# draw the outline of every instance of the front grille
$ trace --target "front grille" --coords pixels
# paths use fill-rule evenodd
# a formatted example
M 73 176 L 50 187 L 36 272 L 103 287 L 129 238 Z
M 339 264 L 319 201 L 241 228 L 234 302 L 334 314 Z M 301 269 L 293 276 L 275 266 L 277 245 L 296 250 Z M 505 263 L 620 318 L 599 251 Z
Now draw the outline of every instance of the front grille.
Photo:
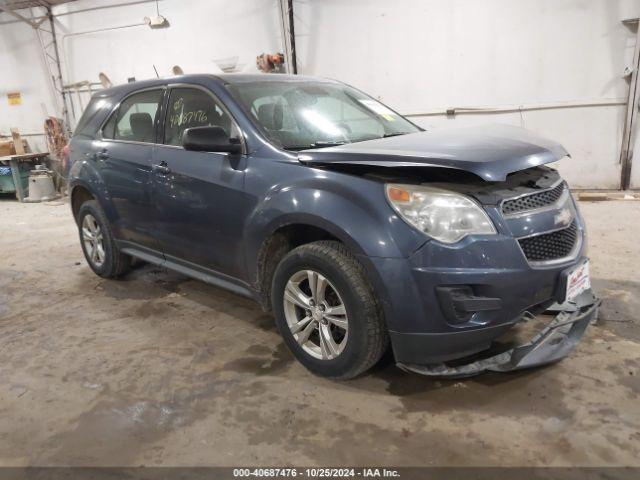
M 552 189 L 537 193 L 535 193 L 510 200 L 507 200 L 502 203 L 502 211 L 504 215 L 510 215 L 521 212 L 540 208 L 556 203 L 561 196 L 565 188 L 565 183 L 563 182 Z
M 569 256 L 573 250 L 578 238 L 578 230 L 575 220 L 570 226 L 565 229 L 518 240 L 521 247 L 526 257 L 530 261 L 546 261 L 559 259 Z

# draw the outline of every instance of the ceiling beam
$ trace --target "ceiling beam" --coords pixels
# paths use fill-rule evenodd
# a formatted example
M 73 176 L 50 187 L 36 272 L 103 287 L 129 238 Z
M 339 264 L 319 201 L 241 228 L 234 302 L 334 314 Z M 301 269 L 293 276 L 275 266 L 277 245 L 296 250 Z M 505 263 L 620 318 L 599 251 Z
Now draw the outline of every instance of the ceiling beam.
M 12 8 L 7 6 L 6 0 L 0 0 L 0 12 L 4 12 L 23 22 L 28 24 L 33 28 L 37 28 L 38 26 L 36 23 L 13 10 Z

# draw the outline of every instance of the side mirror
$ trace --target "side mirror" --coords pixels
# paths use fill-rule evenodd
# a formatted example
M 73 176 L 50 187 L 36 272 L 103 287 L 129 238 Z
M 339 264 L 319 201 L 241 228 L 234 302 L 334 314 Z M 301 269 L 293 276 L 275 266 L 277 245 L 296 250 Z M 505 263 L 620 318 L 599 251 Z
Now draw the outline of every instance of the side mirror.
M 230 138 L 223 128 L 216 126 L 203 126 L 188 128 L 183 132 L 182 143 L 185 150 L 211 152 L 219 152 L 238 153 L 242 151 L 242 146 L 239 138 Z

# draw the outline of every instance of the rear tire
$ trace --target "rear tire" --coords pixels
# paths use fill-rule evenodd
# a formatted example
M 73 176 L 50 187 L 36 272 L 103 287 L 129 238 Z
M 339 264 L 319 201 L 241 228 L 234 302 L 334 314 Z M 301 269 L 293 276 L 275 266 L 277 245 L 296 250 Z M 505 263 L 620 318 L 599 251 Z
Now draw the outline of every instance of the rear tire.
M 81 205 L 77 219 L 82 250 L 91 269 L 98 275 L 104 278 L 117 278 L 129 271 L 132 258 L 120 252 L 113 237 L 109 223 L 100 205 L 94 200 L 88 200 Z
M 381 307 L 361 265 L 343 244 L 335 241 L 318 241 L 295 248 L 285 256 L 276 268 L 272 283 L 271 300 L 278 328 L 285 342 L 296 358 L 310 371 L 321 376 L 342 380 L 354 378 L 375 365 L 385 352 L 389 342 Z

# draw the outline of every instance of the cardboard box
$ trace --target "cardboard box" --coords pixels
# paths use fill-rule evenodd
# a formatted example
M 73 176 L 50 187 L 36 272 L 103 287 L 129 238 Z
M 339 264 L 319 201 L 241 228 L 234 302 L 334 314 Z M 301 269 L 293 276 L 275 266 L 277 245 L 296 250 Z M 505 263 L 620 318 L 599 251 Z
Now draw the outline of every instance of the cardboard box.
M 6 141 L 0 140 L 0 157 L 3 156 L 14 155 L 15 151 L 14 146 L 12 141 Z

